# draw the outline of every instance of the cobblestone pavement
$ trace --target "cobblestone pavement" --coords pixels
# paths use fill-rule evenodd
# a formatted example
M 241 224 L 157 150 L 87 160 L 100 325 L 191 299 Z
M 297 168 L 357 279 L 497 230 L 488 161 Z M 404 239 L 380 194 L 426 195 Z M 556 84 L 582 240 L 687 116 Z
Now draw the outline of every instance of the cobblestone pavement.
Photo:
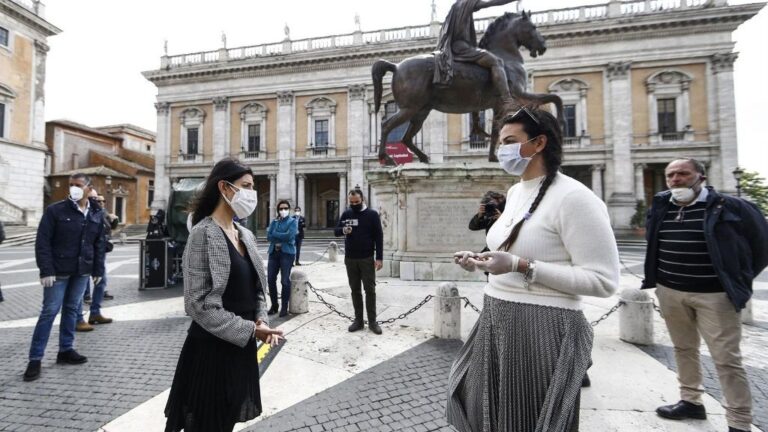
M 416 432 L 439 431 L 456 431 L 444 421 L 447 386 L 447 378 L 452 362 L 461 346 L 459 341 L 432 339 L 361 373 L 252 426 L 245 431 L 272 432 L 295 431 L 299 432 L 342 431 L 352 432 L 361 431 L 412 431 Z
M 58 341 L 58 328 L 52 332 L 44 360 L 41 379 L 30 383 L 22 382 L 22 375 L 26 365 L 32 328 L 0 329 L 0 426 L 0 431 L 33 431 L 37 432 L 96 431 L 103 425 L 170 387 L 176 364 L 189 322 L 188 317 L 148 321 L 118 322 L 100 327 L 94 332 L 77 334 L 77 350 L 90 358 L 86 364 L 77 366 L 55 364 Z

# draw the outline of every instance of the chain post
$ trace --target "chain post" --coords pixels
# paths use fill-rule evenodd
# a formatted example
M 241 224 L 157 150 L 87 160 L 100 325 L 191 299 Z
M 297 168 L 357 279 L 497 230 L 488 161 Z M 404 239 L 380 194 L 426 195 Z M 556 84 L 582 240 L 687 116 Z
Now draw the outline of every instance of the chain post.
M 594 327 L 596 326 L 618 310 L 620 307 L 624 305 L 624 302 L 620 300 L 616 305 L 611 308 L 608 312 L 604 314 L 598 319 L 590 323 L 591 326 Z

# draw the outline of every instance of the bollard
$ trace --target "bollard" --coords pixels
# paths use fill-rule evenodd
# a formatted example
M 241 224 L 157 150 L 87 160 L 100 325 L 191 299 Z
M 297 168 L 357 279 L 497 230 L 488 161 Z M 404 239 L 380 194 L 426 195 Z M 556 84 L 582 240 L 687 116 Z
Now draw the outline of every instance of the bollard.
M 438 286 L 435 298 L 434 313 L 434 336 L 438 338 L 449 339 L 461 339 L 461 301 L 457 286 L 454 282 L 443 282 Z
M 754 324 L 753 310 L 752 307 L 752 300 L 751 300 L 749 301 L 748 301 L 744 308 L 741 312 L 741 321 L 743 324 L 752 325 Z
M 290 276 L 291 286 L 291 295 L 289 305 L 289 312 L 292 314 L 300 314 L 308 312 L 308 278 L 306 274 L 299 270 L 293 270 Z
M 335 241 L 331 241 L 329 246 L 328 255 L 329 262 L 337 262 L 339 250 L 338 245 Z
M 3 302 L 4 300 L 2 292 L 1 283 L 0 285 L 0 302 Z
M 639 289 L 628 288 L 621 291 L 620 298 L 624 303 L 619 310 L 619 331 L 621 340 L 630 343 L 644 345 L 653 345 L 653 312 L 654 314 L 653 302 L 647 292 Z

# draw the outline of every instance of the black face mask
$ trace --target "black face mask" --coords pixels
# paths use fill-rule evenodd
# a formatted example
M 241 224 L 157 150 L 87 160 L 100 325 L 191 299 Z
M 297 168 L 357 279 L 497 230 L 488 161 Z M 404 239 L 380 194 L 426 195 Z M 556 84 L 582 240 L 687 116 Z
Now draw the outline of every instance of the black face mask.
M 363 207 L 363 203 L 359 204 L 350 205 L 350 207 L 353 211 L 358 212 L 362 211 Z

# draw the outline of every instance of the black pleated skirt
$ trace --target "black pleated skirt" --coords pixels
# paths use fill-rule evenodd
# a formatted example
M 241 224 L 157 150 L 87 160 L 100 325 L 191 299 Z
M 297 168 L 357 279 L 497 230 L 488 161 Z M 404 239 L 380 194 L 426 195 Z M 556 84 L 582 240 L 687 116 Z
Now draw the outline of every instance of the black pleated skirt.
M 220 339 L 206 332 L 197 323 L 193 322 L 181 352 L 165 411 L 167 419 L 165 432 L 177 432 L 183 430 L 187 432 L 231 432 L 235 423 L 248 421 L 260 415 L 262 411 L 260 393 L 256 343 L 253 339 L 243 348 Z

